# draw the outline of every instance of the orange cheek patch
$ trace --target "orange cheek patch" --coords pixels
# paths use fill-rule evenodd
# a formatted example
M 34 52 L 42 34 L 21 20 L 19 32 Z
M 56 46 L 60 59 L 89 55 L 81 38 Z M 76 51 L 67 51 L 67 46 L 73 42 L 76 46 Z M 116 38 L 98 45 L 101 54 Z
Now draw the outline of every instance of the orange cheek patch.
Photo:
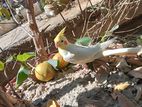
M 64 41 L 64 44 L 67 45 L 67 41 Z

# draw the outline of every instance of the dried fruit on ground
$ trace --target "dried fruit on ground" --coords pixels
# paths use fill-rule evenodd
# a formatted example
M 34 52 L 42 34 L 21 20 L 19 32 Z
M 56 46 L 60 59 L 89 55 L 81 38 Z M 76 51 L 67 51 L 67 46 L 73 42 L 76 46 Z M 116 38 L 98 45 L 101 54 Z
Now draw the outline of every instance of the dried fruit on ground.
M 62 68 L 66 67 L 69 63 L 64 60 L 62 56 L 58 53 L 56 53 L 53 57 L 52 59 L 60 61 L 59 62 L 58 68 Z
M 35 76 L 38 80 L 43 81 L 48 81 L 54 78 L 56 73 L 56 72 L 50 64 L 46 61 L 44 61 L 44 62 L 37 65 L 35 69 Z
M 42 105 L 42 107 L 60 107 L 60 106 L 57 102 L 56 100 L 49 99 L 47 102 Z
M 114 91 L 122 91 L 126 89 L 130 84 L 127 82 L 123 82 L 125 83 L 121 83 L 117 84 L 114 88 Z

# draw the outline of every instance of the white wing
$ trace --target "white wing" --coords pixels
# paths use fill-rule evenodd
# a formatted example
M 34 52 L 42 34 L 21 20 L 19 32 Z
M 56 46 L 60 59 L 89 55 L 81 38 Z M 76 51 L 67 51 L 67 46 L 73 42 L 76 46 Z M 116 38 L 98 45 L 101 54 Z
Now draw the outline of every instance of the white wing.
M 101 51 L 100 44 L 96 44 L 94 48 L 94 46 L 90 47 L 80 46 L 73 44 L 71 44 L 67 47 L 66 54 L 67 55 L 63 56 L 65 60 L 73 63 L 85 63 L 92 62 L 94 60 L 95 56 L 95 54 L 96 54 Z
M 59 50 L 64 59 L 65 60 L 72 63 L 86 63 L 91 62 L 95 59 L 102 57 L 102 51 L 108 47 L 111 43 L 113 43 L 116 38 L 114 38 L 110 40 L 102 43 L 97 43 L 96 45 L 88 46 L 82 46 L 73 44 L 67 45 L 69 46 L 65 49 L 67 50 Z

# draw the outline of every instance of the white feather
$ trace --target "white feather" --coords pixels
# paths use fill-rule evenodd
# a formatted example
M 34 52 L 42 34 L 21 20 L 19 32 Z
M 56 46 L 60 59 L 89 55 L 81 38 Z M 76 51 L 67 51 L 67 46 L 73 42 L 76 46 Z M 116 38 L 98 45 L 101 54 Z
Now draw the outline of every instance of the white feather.
M 116 38 L 114 38 L 112 39 L 102 43 L 97 43 L 96 45 L 88 46 L 82 46 L 74 44 L 69 44 L 66 49 L 67 50 L 60 49 L 60 48 L 58 49 L 60 54 L 61 54 L 65 61 L 76 64 L 83 64 L 88 63 L 94 61 L 94 60 L 102 57 L 103 55 L 102 56 L 102 51 L 104 51 L 108 46 L 114 42 Z

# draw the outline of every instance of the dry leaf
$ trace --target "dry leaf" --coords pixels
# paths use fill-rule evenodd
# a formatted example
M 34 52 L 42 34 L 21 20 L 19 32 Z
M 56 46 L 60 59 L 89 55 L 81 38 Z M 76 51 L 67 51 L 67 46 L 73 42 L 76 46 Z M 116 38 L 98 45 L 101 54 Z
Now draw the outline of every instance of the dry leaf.
M 109 66 L 103 61 L 98 61 L 100 60 L 97 61 L 96 59 L 94 66 L 96 67 L 94 67 L 96 71 L 96 73 L 95 78 L 96 76 L 95 81 L 97 82 L 103 84 L 101 83 L 106 83 L 106 82 L 108 78 L 109 73 L 110 69 L 109 71 Z
M 96 69 L 98 70 L 97 71 L 95 77 L 95 81 L 98 83 L 102 83 L 100 84 L 105 83 L 106 83 L 108 78 L 109 73 L 106 71 L 107 70 L 101 67 Z
M 138 105 L 134 103 L 130 100 L 124 95 L 119 92 L 117 96 L 119 105 L 121 106 L 119 107 L 140 107 Z
M 26 100 L 23 101 L 25 105 L 25 107 L 35 107 L 32 103 L 32 102 Z
M 137 89 L 137 93 L 135 99 L 137 101 L 141 98 L 142 94 L 142 85 L 138 85 L 134 87 Z
M 99 100 L 95 100 L 87 98 L 80 98 L 78 101 L 78 107 L 103 107 L 105 106 L 103 105 L 107 103 L 101 99 Z
M 138 67 L 130 71 L 128 74 L 136 78 L 141 78 L 142 80 L 142 66 L 140 67 Z
M 17 104 L 19 101 L 15 98 L 11 96 L 8 94 L 7 95 L 7 96 L 9 100 L 12 104 Z
M 122 57 L 116 66 L 118 68 L 127 67 L 128 66 L 129 67 L 128 63 L 126 62 L 125 58 Z
M 121 58 L 119 62 L 117 63 L 116 67 L 125 72 L 126 72 L 130 71 L 130 67 L 126 61 L 125 58 Z
M 123 82 L 125 83 L 120 83 L 114 87 L 114 91 L 122 91 L 127 88 L 130 84 L 127 82 Z
M 132 65 L 142 66 L 142 61 L 135 55 L 133 56 L 127 56 L 125 59 L 127 60 L 125 61 Z M 112 63 L 116 63 L 116 62 L 120 61 L 120 57 L 104 57 L 106 58 L 101 58 L 101 60 Z
M 60 106 L 57 102 L 56 100 L 51 99 L 49 100 L 42 105 L 42 107 L 60 107 Z
M 22 100 L 20 101 L 15 105 L 13 106 L 16 107 L 36 107 L 32 104 L 33 103 L 26 100 Z
M 112 94 L 111 92 L 111 96 L 115 101 L 117 98 L 117 94 L 118 93 L 114 92 Z
M 15 107 L 26 107 L 25 104 L 21 103 L 19 103 L 14 106 Z
M 142 62 L 138 57 L 137 59 L 137 55 L 136 57 L 127 57 L 127 60 L 126 61 L 130 64 L 132 65 L 133 63 L 133 65 L 142 66 Z

